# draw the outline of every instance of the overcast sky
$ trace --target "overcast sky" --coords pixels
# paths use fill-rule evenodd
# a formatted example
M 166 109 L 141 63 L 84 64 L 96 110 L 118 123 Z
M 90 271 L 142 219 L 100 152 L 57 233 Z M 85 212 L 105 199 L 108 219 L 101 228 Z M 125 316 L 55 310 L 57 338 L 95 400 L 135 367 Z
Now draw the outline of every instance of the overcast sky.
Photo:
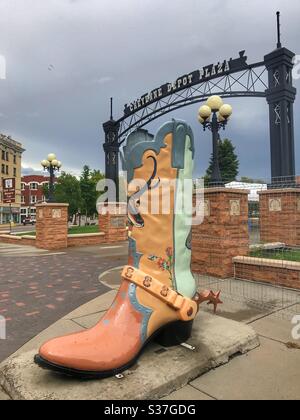
M 22 161 L 26 172 L 39 168 L 39 161 L 54 151 L 63 162 L 65 170 L 78 173 L 84 164 L 104 170 L 103 141 L 102 123 L 109 118 L 109 96 L 115 97 L 115 117 L 122 116 L 124 104 L 165 83 L 208 64 L 238 56 L 240 50 L 246 49 L 249 63 L 263 60 L 263 56 L 276 48 L 276 10 L 281 9 L 283 45 L 300 55 L 300 0 L 251 0 L 163 0 L 0 0 L 0 55 L 5 56 L 7 63 L 7 79 L 0 81 L 0 132 L 10 135 L 23 143 L 26 150 Z M 235 110 L 226 134 L 234 143 L 241 162 L 240 176 L 270 177 L 268 110 L 265 99 L 229 99 Z M 211 149 L 211 139 L 209 134 L 203 133 L 196 119 L 198 106 L 190 106 L 163 117 L 148 127 L 154 133 L 165 120 L 176 117 L 186 120 L 194 130 L 197 149 L 195 175 L 200 176 L 206 169 Z M 296 166 L 299 174 L 300 146 L 299 142 L 300 120 L 300 98 L 298 95 L 295 107 L 296 133 Z M 300 89 L 300 80 L 294 80 L 295 86 Z

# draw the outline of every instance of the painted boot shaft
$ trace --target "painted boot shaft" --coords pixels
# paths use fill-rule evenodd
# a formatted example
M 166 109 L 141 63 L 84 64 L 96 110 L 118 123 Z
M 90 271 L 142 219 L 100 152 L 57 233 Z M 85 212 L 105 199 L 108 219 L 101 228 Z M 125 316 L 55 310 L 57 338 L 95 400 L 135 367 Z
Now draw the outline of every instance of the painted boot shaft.
M 42 346 L 34 361 L 42 367 L 66 374 L 83 378 L 102 378 L 120 373 L 134 364 L 149 341 L 154 339 L 164 346 L 176 345 L 186 341 L 191 336 L 192 324 L 201 302 L 206 301 L 216 306 L 220 297 L 210 292 L 197 293 L 195 281 L 190 270 L 191 252 L 192 188 L 181 188 L 185 180 L 191 181 L 193 168 L 194 142 L 192 131 L 183 121 L 172 121 L 161 128 L 155 138 L 142 129 L 128 136 L 123 157 L 123 167 L 127 172 L 129 187 L 128 216 L 130 225 L 128 266 L 124 267 L 120 289 L 111 307 L 94 328 L 75 334 L 50 340 Z

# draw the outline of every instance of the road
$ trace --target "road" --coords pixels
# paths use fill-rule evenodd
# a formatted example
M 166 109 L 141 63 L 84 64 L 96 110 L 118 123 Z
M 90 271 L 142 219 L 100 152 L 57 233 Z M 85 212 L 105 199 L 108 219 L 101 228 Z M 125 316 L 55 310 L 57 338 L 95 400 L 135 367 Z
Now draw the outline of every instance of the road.
M 0 341 L 0 362 L 14 352 L 29 340 L 65 315 L 96 297 L 108 291 L 108 288 L 99 283 L 98 278 L 101 273 L 111 268 L 125 264 L 127 260 L 127 243 L 114 246 L 96 246 L 80 248 L 73 248 L 61 253 L 55 253 L 47 251 L 40 251 L 29 247 L 4 245 L 0 245 L 0 315 L 6 319 L 7 331 L 7 339 Z
M 17 233 L 28 232 L 35 231 L 35 226 L 29 225 L 25 226 L 21 225 L 23 226 L 14 226 L 12 229 L 12 233 Z M 9 227 L 4 227 L 6 228 L 0 227 L 0 234 L 7 233 L 9 233 Z

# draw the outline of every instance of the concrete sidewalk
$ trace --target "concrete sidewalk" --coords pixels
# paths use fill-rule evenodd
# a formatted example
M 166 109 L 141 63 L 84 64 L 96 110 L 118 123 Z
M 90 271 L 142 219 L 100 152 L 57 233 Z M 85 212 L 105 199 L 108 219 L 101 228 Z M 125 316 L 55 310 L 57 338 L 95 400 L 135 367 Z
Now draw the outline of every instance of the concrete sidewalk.
M 293 317 L 298 314 L 300 317 L 300 292 L 292 290 L 279 288 L 264 284 L 229 279 L 224 281 L 216 279 L 200 277 L 199 282 L 205 287 L 222 290 L 224 305 L 219 307 L 218 315 L 230 319 L 241 321 L 252 326 L 259 335 L 261 346 L 249 353 L 235 358 L 228 364 L 221 367 L 202 376 L 177 392 L 171 394 L 165 399 L 174 400 L 191 400 L 195 399 L 224 400 L 300 400 L 300 340 L 293 339 L 292 330 L 295 326 L 292 322 Z
M 298 342 L 299 349 L 289 349 L 287 344 L 290 340 L 291 322 L 283 321 L 270 316 L 250 324 L 259 334 L 261 346 L 249 353 L 233 359 L 230 363 L 208 373 L 193 381 L 189 385 L 165 398 L 171 400 L 191 400 L 195 399 L 228 400 L 300 400 L 300 342 Z
M 238 300 L 236 291 L 246 286 L 237 281 L 228 286 L 229 282 L 221 284 L 216 280 L 215 288 L 221 287 L 225 292 L 223 295 L 224 305 L 220 307 L 218 315 L 227 319 L 241 321 L 252 326 L 260 336 L 261 346 L 250 353 L 234 358 L 230 363 L 213 370 L 194 380 L 189 381 L 188 385 L 164 398 L 171 400 L 192 400 L 253 399 L 258 400 L 262 399 L 281 400 L 300 399 L 300 341 L 293 340 L 291 334 L 293 326 L 291 322 L 292 316 L 300 307 L 299 296 L 298 292 L 288 291 L 287 296 L 286 306 L 282 308 L 282 298 L 279 290 L 271 290 L 271 303 L 264 308 L 253 304 L 253 300 L 241 296 Z M 36 350 L 40 343 L 54 336 L 91 327 L 97 322 L 102 314 L 109 306 L 116 293 L 119 282 L 119 267 L 100 276 L 100 280 L 113 290 L 81 307 L 70 314 L 36 337 L 19 350 L 16 354 L 22 354 L 29 351 Z M 263 296 L 266 302 L 267 286 L 258 284 L 245 285 L 252 289 L 254 296 Z M 294 342 L 296 348 L 290 349 L 288 343 Z M 0 394 L 0 399 L 6 397 Z M 272 311 L 269 310 L 272 302 Z M 204 306 L 203 311 L 208 311 Z

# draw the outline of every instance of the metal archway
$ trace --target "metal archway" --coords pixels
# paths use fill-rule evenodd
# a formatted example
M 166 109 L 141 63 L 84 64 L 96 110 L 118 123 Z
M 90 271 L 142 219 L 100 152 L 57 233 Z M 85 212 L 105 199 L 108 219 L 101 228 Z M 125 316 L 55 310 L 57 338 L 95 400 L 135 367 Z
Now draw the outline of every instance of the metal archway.
M 212 77 L 202 82 L 171 93 L 160 98 L 155 101 L 127 114 L 128 106 L 125 106 L 124 116 L 116 122 L 119 126 L 118 139 L 120 146 L 124 141 L 126 136 L 137 129 L 145 126 L 156 119 L 162 116 L 186 106 L 192 105 L 206 100 L 210 96 L 214 94 L 221 96 L 224 98 L 253 97 L 266 98 L 265 92 L 268 87 L 267 80 L 267 70 L 263 63 L 256 63 L 240 71 L 233 69 L 223 76 L 214 78 Z M 243 55 L 244 51 L 239 54 Z
M 140 129 L 160 117 L 178 109 L 204 101 L 213 93 L 225 98 L 254 97 L 265 98 L 269 104 L 270 128 L 271 166 L 272 179 L 276 180 L 276 185 L 280 184 L 279 180 L 291 180 L 291 186 L 295 181 L 294 123 L 293 105 L 296 97 L 296 90 L 293 86 L 292 74 L 294 53 L 283 47 L 280 40 L 280 24 L 278 18 L 278 41 L 276 50 L 265 56 L 263 61 L 248 65 L 245 51 L 241 51 L 238 58 L 226 60 L 209 65 L 180 77 L 174 83 L 167 83 L 145 94 L 140 98 L 125 106 L 123 116 L 117 120 L 113 119 L 111 103 L 111 119 L 103 124 L 105 135 L 104 149 L 105 153 L 105 170 L 107 179 L 113 179 L 118 186 L 119 164 L 119 150 L 128 135 L 135 130 Z

